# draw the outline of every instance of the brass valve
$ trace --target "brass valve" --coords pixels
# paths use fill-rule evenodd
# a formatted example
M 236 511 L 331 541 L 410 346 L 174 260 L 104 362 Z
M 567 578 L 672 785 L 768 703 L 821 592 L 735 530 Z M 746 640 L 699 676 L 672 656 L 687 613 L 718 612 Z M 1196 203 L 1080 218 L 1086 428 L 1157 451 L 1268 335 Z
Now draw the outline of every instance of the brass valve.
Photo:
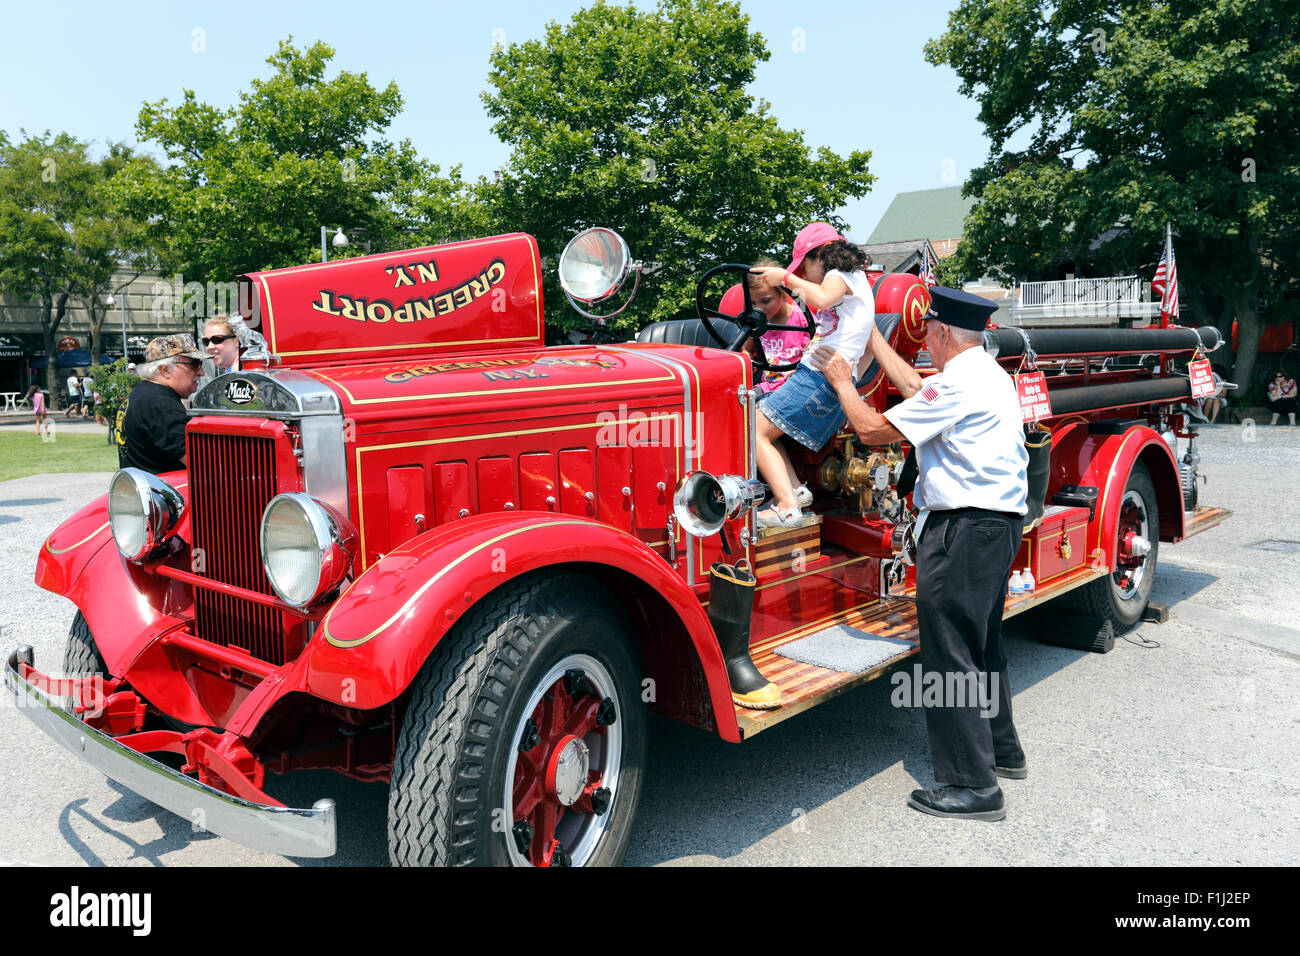
M 821 487 L 829 491 L 859 495 L 860 510 L 864 514 L 871 512 L 873 503 L 873 492 L 884 492 L 890 485 L 893 470 L 888 456 L 880 452 L 872 452 L 865 459 L 854 455 L 853 439 L 845 440 L 842 458 L 829 457 L 820 465 L 818 477 Z

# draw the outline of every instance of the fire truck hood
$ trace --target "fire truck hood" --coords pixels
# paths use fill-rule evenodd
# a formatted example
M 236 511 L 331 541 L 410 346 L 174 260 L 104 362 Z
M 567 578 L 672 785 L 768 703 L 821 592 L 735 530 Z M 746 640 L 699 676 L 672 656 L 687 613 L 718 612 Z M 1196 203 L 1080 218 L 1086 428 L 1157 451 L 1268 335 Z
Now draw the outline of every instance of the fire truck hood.
M 480 412 L 498 414 L 522 408 L 529 418 L 557 409 L 576 410 L 579 406 L 616 410 L 620 403 L 630 404 L 650 398 L 673 404 L 682 402 L 683 386 L 678 366 L 637 347 L 576 346 L 544 349 L 534 348 L 419 360 L 336 366 L 302 371 L 326 384 L 339 396 L 345 414 L 354 419 L 398 418 L 412 424 L 426 416 L 465 416 Z
M 412 362 L 447 355 L 543 344 L 542 268 L 537 245 L 531 236 L 520 233 L 242 275 L 240 310 L 249 326 L 260 332 L 283 368 L 372 361 L 378 357 Z

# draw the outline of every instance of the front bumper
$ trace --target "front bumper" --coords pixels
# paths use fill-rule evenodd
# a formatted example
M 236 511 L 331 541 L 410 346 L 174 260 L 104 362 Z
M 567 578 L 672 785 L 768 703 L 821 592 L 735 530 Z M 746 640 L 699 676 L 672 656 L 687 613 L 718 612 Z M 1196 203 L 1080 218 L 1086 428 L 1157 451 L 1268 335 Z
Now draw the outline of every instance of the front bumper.
M 19 710 L 48 735 L 101 772 L 136 793 L 187 820 L 201 824 L 203 829 L 251 848 L 292 857 L 331 857 L 336 851 L 336 808 L 332 799 L 319 800 L 309 809 L 297 809 L 254 803 L 216 789 L 171 768 L 93 728 L 62 707 L 57 700 L 24 678 L 18 663 L 35 666 L 31 645 L 23 645 L 9 653 L 3 679 Z

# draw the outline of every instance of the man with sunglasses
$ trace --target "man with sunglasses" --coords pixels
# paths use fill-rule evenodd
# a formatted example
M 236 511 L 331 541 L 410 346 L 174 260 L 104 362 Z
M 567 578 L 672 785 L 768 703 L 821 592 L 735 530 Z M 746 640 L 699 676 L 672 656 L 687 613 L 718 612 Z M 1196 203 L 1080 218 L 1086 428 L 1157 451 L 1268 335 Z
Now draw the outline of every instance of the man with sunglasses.
M 145 348 L 145 362 L 136 369 L 142 380 L 134 387 L 117 416 L 116 429 L 120 466 L 136 467 L 154 474 L 180 470 L 186 466 L 185 431 L 187 416 L 183 401 L 195 392 L 202 372 L 204 354 L 197 348 L 191 335 L 179 334 L 154 338 Z

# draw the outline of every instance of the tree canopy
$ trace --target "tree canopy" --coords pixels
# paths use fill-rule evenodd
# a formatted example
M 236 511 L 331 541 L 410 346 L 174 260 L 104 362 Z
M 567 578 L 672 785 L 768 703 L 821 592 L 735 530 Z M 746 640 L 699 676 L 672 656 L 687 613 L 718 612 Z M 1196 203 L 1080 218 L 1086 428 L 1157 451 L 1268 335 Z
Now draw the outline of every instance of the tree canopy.
M 1065 0 L 1045 6 L 1036 0 L 963 0 L 949 18 L 947 33 L 926 45 L 927 60 L 955 68 L 964 94 L 976 97 L 992 149 L 988 162 L 973 172 L 964 192 L 979 199 L 968 218 L 951 269 L 969 278 L 988 273 L 1007 280 L 1046 277 L 1062 261 L 1099 274 L 1139 270 L 1149 278 L 1158 259 L 1166 221 L 1173 223 L 1183 305 L 1227 332 L 1234 316 L 1243 330 L 1235 375 L 1249 385 L 1261 329 L 1261 308 L 1271 321 L 1293 317 L 1296 280 L 1292 267 L 1300 217 L 1300 7 L 1284 0 Z
M 752 31 L 739 3 L 722 0 L 662 0 L 652 12 L 598 3 L 577 12 L 568 24 L 549 23 L 544 37 L 494 50 L 485 101 L 495 134 L 513 150 L 497 179 L 481 188 L 499 227 L 532 232 L 546 257 L 554 257 L 577 230 L 596 225 L 613 227 L 626 238 L 634 256 L 658 267 L 620 323 L 631 328 L 693 310 L 695 282 L 705 267 L 719 262 L 750 262 L 764 254 L 787 252 L 798 229 L 814 219 L 844 225 L 834 214 L 848 197 L 864 195 L 875 178 L 868 173 L 869 151 L 854 151 L 844 158 L 823 147 L 813 156 L 800 131 L 781 129 L 765 100 L 755 100 L 746 90 L 758 64 L 770 58 L 762 35 Z M 559 298 L 552 268 L 546 274 L 549 302 Z M 587 324 L 570 313 L 561 314 L 551 313 L 563 325 Z
M 130 217 L 114 202 L 112 184 L 128 170 L 147 171 L 153 168 L 149 159 L 138 157 L 124 144 L 111 144 L 101 158 L 92 157 L 92 145 L 65 133 L 28 135 L 16 144 L 0 133 L 0 289 L 13 298 L 39 301 L 46 353 L 53 357 L 56 337 L 67 312 L 69 299 L 82 301 L 92 311 L 92 355 L 98 357 L 103 294 L 111 290 L 111 279 L 122 263 L 146 265 L 152 260 L 140 223 Z M 54 387 L 53 360 L 47 369 L 47 387 Z
M 465 209 L 465 190 L 457 166 L 444 178 L 437 167 L 419 158 L 408 139 L 394 143 L 382 137 L 403 104 L 395 83 L 377 90 L 364 74 L 345 71 L 326 77 L 334 49 L 320 42 L 299 50 L 288 38 L 267 61 L 274 71 L 268 79 L 254 78 L 235 106 L 223 110 L 198 101 L 190 89 L 175 106 L 165 99 L 143 105 L 136 126 L 139 137 L 159 144 L 170 163 L 159 175 L 128 176 L 123 186 L 133 209 L 150 216 L 150 233 L 164 251 L 167 265 L 193 280 L 227 282 L 242 272 L 305 263 L 319 255 L 320 226 L 341 227 L 386 250 L 459 235 L 473 212 Z M 356 241 L 339 255 L 357 255 L 365 249 Z

